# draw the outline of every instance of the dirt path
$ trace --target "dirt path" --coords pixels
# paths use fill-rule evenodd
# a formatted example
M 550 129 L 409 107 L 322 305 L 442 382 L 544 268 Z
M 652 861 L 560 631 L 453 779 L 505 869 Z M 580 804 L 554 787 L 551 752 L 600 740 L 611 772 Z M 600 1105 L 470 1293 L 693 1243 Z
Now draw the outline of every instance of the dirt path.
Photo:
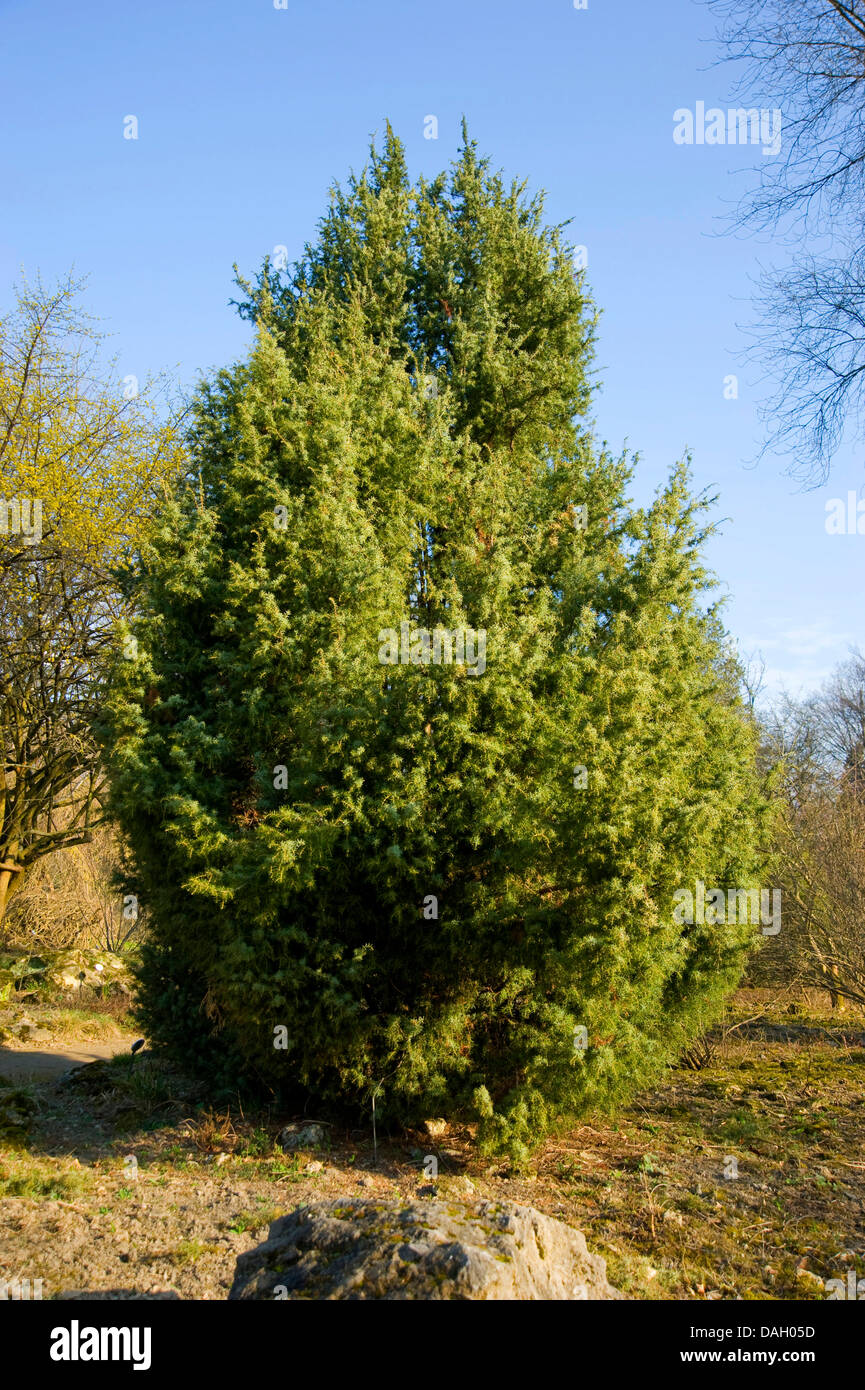
M 98 1060 L 107 1059 L 121 1052 L 129 1052 L 130 1038 L 123 1037 L 104 1042 L 85 1042 L 56 1045 L 54 1049 L 11 1049 L 0 1046 L 0 1077 L 15 1082 L 54 1080 L 72 1068 Z

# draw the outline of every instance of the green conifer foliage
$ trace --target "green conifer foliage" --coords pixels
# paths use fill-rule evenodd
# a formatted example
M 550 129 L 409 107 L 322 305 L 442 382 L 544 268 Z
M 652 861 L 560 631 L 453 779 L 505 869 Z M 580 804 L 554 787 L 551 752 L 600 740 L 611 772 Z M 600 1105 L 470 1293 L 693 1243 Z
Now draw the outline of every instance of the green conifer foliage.
M 626 494 L 632 464 L 597 447 L 587 425 L 595 312 L 560 230 L 543 225 L 541 201 L 494 175 L 468 138 L 450 174 L 411 186 L 400 144 L 390 131 L 365 172 L 333 195 L 317 239 L 288 277 L 265 265 L 240 308 L 257 326 L 249 362 L 217 376 L 199 396 L 191 442 L 198 475 L 158 521 L 138 568 L 137 657 L 119 661 L 107 727 L 115 810 L 129 839 L 151 930 L 142 968 L 142 1015 L 154 1041 L 205 1075 L 368 1115 L 370 1106 L 406 1122 L 434 1114 L 478 1120 L 481 1145 L 523 1159 L 551 1127 L 594 1106 L 613 1105 L 658 1075 L 736 984 L 755 926 L 677 922 L 673 893 L 695 884 L 757 886 L 765 811 L 755 767 L 755 740 L 700 557 L 706 502 L 691 496 L 682 464 L 648 510 L 633 509 Z M 461 665 L 431 643 L 443 630 L 475 640 Z

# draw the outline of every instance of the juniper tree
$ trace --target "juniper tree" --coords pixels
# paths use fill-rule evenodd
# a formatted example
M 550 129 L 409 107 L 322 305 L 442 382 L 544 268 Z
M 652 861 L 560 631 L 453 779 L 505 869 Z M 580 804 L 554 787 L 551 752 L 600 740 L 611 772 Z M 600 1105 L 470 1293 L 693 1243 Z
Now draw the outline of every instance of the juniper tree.
M 448 174 L 411 184 L 400 144 L 390 131 L 364 172 L 334 192 L 317 238 L 288 276 L 265 264 L 240 305 L 256 329 L 250 359 L 217 375 L 200 393 L 190 444 L 199 480 L 164 512 L 140 556 L 136 661 L 119 662 L 108 722 L 115 810 L 135 852 L 138 892 L 153 925 L 142 968 L 142 1016 L 155 1042 L 208 1075 L 369 1115 L 369 1107 L 406 1122 L 433 1114 L 478 1121 L 481 1145 L 523 1157 L 555 1122 L 622 1097 L 658 1074 L 737 982 L 752 928 L 677 924 L 672 894 L 696 879 L 750 886 L 757 872 L 763 805 L 754 766 L 755 739 L 701 557 L 707 501 L 690 495 L 686 465 L 678 465 L 650 508 L 632 508 L 627 495 L 632 462 L 596 445 L 587 423 L 596 314 L 562 229 L 544 225 L 542 201 L 493 173 L 468 138 Z

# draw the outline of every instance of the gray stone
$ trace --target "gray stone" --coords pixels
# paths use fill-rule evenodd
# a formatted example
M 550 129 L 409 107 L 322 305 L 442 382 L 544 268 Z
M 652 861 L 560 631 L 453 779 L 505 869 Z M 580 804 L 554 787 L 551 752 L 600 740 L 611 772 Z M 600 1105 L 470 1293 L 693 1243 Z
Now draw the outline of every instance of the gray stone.
M 500 1201 L 379 1201 L 368 1198 L 348 1198 L 310 1203 L 271 1223 L 267 1241 L 239 1256 L 229 1300 L 311 1299 L 316 1300 L 614 1300 L 625 1297 L 607 1282 L 605 1260 L 588 1251 L 583 1233 L 531 1208 Z
M 25 1019 L 10 1025 L 9 1031 L 22 1042 L 42 1042 L 51 1040 L 52 1036 L 51 1031 L 41 1027 L 29 1020 Z
M 315 1149 L 325 1140 L 325 1129 L 319 1124 L 315 1123 L 303 1124 L 292 1123 L 284 1127 L 279 1136 L 279 1143 L 283 1150 L 306 1149 Z

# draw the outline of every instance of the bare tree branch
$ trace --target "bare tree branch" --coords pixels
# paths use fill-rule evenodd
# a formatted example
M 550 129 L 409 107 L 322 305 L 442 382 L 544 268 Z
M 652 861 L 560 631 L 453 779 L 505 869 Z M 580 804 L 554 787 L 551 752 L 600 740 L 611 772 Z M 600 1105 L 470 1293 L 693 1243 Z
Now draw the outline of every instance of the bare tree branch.
M 737 95 L 754 93 L 783 113 L 783 151 L 780 159 L 763 161 L 757 183 L 738 207 L 736 225 L 770 230 L 789 239 L 797 252 L 793 267 L 763 271 L 758 289 L 759 322 L 753 330 L 753 355 L 764 364 L 775 388 L 763 411 L 769 431 L 764 450 L 774 448 L 791 455 L 790 473 L 813 486 L 827 478 L 833 457 L 848 427 L 858 441 L 865 436 L 865 48 L 865 0 L 707 0 L 720 19 L 719 34 L 727 59 L 741 66 Z

